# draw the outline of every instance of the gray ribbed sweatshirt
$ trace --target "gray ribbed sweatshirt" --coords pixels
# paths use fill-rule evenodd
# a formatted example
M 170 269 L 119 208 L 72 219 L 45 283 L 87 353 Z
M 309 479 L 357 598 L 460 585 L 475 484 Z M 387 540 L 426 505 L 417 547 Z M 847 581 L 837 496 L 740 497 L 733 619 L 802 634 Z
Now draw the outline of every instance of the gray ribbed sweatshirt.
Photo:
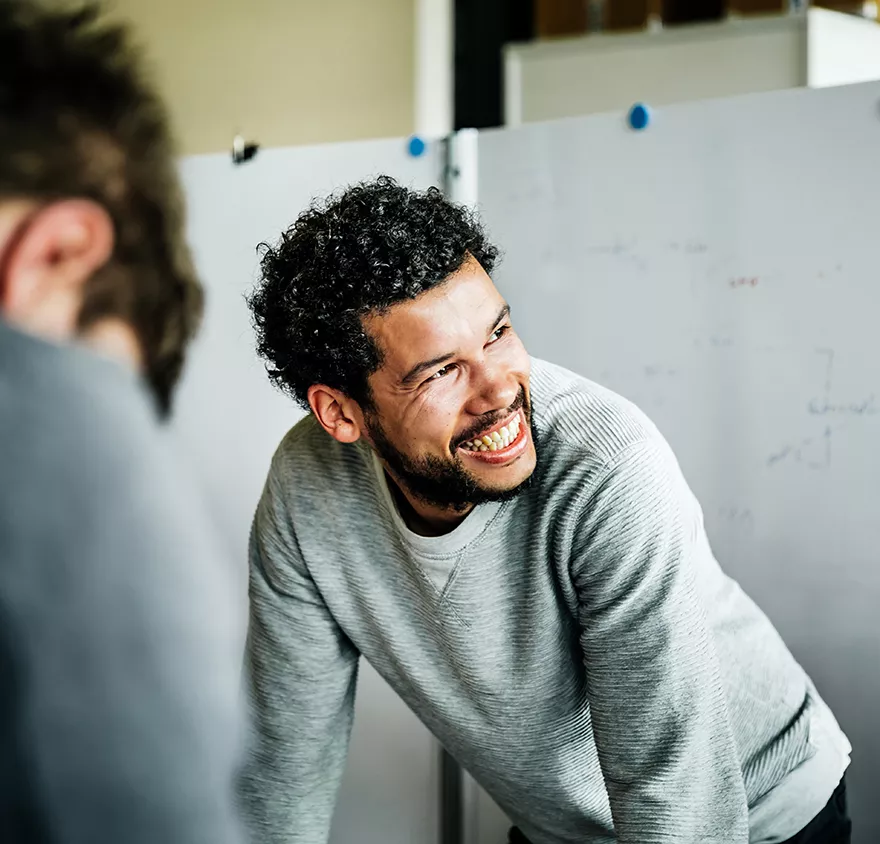
M 701 511 L 660 433 L 635 407 L 608 391 L 555 366 L 534 360 L 531 387 L 539 457 L 534 485 L 514 501 L 478 506 L 455 531 L 441 537 L 424 538 L 409 531 L 398 513 L 381 468 L 367 445 L 339 445 L 308 416 L 286 436 L 275 456 L 252 530 L 248 661 L 256 720 L 256 742 L 243 783 L 245 805 L 260 844 L 318 844 L 326 842 L 351 726 L 359 654 L 371 664 L 535 844 L 620 841 L 628 844 L 770 842 L 792 836 L 822 808 L 845 771 L 850 746 L 826 707 L 763 613 L 717 565 L 704 530 Z

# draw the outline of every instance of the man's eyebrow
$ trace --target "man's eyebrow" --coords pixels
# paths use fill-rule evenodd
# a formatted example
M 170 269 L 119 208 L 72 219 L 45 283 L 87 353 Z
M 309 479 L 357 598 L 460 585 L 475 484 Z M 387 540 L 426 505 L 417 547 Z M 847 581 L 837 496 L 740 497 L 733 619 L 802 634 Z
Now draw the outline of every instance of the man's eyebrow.
M 503 320 L 510 316 L 511 309 L 509 304 L 505 303 L 494 322 L 490 324 L 487 334 L 491 334 Z
M 438 356 L 432 359 L 418 363 L 401 379 L 401 385 L 406 387 L 410 386 L 417 381 L 425 372 L 434 368 L 452 359 L 456 356 L 457 352 L 452 352 Z M 503 320 L 509 316 L 511 310 L 509 304 L 504 304 L 494 321 L 489 326 L 487 330 L 487 334 L 491 334 Z

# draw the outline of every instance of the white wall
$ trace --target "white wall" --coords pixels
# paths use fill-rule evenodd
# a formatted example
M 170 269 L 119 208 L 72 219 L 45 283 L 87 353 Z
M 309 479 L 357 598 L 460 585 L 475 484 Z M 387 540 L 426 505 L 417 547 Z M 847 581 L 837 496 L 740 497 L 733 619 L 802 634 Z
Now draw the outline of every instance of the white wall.
M 810 11 L 810 22 L 808 36 L 808 83 L 810 87 L 826 87 L 880 80 L 880 25 L 875 21 L 848 15 L 842 15 L 823 9 L 815 8 Z
M 776 16 L 629 34 L 597 34 L 571 39 L 510 46 L 506 52 L 506 91 L 505 116 L 507 125 L 630 108 L 637 101 L 660 106 L 677 102 L 791 88 L 806 85 L 806 16 Z

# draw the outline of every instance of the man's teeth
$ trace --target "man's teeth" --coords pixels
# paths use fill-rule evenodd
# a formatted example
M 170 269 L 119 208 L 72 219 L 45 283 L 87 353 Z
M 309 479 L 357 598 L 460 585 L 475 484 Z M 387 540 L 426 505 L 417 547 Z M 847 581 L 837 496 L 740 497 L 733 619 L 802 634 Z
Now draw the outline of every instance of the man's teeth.
M 509 447 L 512 442 L 516 440 L 520 429 L 520 418 L 516 417 L 509 425 L 504 426 L 481 437 L 464 443 L 462 447 L 468 451 L 492 452 Z

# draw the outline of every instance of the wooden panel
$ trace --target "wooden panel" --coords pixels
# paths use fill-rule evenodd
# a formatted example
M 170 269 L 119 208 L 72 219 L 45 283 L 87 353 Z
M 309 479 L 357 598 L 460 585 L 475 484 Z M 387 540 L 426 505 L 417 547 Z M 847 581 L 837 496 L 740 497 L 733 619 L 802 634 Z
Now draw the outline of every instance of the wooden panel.
M 579 34 L 586 32 L 587 28 L 587 0 L 535 0 L 535 30 L 538 38 Z
M 728 6 L 730 10 L 744 15 L 770 13 L 780 13 L 788 11 L 788 0 L 728 0 Z
M 660 18 L 660 0 L 606 0 L 604 26 L 610 30 L 625 30 L 642 29 L 647 25 L 649 14 Z
M 662 20 L 665 25 L 675 25 L 717 20 L 724 18 L 726 14 L 725 0 L 662 0 Z
M 814 0 L 811 5 L 860 16 L 862 15 L 863 3 L 859 2 L 853 2 L 853 0 Z

